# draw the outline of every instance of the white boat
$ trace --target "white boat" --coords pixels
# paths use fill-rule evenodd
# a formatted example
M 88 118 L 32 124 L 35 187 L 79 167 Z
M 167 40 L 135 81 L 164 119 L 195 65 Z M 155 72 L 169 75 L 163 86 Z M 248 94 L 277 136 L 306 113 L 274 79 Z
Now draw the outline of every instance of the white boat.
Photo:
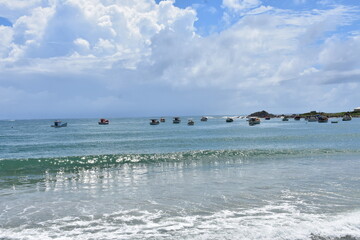
M 190 126 L 195 124 L 195 122 L 191 119 L 188 120 L 188 125 L 190 125 Z
M 158 119 L 150 119 L 151 121 L 150 120 L 150 125 L 158 125 L 160 123 Z
M 248 121 L 250 126 L 257 125 L 255 124 L 260 124 L 261 121 L 260 118 L 254 117 L 250 117 Z
M 173 120 L 174 125 L 175 124 L 179 124 L 181 122 L 180 117 L 174 117 Z
M 351 115 L 347 114 L 343 116 L 342 121 L 348 121 L 352 120 L 352 119 Z
M 67 127 L 67 123 L 62 123 L 62 121 L 56 120 L 58 121 L 54 121 L 54 125 L 51 125 L 51 127 L 59 128 L 62 127 Z

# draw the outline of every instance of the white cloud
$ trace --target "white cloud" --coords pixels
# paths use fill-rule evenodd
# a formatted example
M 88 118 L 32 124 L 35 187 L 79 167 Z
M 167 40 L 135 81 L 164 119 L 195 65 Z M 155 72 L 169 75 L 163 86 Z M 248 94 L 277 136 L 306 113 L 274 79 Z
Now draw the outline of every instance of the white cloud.
M 182 10 L 173 6 L 173 1 L 163 1 L 158 4 L 148 0 L 130 1 L 123 1 L 119 2 L 115 0 L 102 1 L 98 0 L 70 0 L 68 1 L 48 1 L 45 7 L 35 7 L 29 10 L 29 14 L 19 17 L 14 24 L 14 48 L 24 52 L 20 57 L 56 57 L 71 56 L 75 51 L 79 54 L 92 54 L 98 56 L 115 56 L 132 58 L 132 62 L 136 56 L 140 59 L 144 56 L 148 55 L 150 50 L 151 38 L 163 29 L 169 29 L 180 34 L 192 34 L 194 30 L 193 25 L 195 18 L 195 11 L 190 9 Z
M 13 26 L 14 32 L 14 40 L 13 49 L 14 53 L 10 55 L 16 58 L 11 60 L 15 61 L 17 57 L 26 57 L 26 51 L 32 51 L 33 48 L 41 47 L 41 41 L 45 33 L 49 19 L 51 18 L 54 13 L 54 8 L 47 8 L 37 7 L 32 10 L 30 15 L 23 16 L 17 19 Z
M 65 113 L 68 106 L 74 114 L 75 108 L 94 113 L 102 108 L 110 110 L 115 104 L 131 113 L 137 110 L 145 114 L 164 109 L 171 111 L 170 105 L 183 110 L 187 108 L 217 112 L 241 111 L 241 106 L 245 109 L 253 109 L 262 104 L 261 108 L 277 108 L 285 110 L 291 106 L 307 108 L 316 105 L 324 107 L 323 101 L 336 101 L 322 96 L 329 91 L 336 96 L 353 87 L 359 90 L 358 78 L 360 67 L 356 58 L 360 50 L 359 35 L 355 32 L 345 38 L 330 33 L 340 26 L 351 24 L 354 9 L 339 6 L 331 9 L 299 12 L 262 6 L 260 1 L 224 1 L 223 6 L 236 11 L 246 10 L 241 19 L 222 32 L 203 37 L 197 35 L 194 26 L 196 11 L 190 8 L 181 9 L 174 6 L 173 1 L 162 1 L 158 4 L 149 0 L 69 0 L 65 1 L 44 1 L 30 8 L 27 13 L 17 18 L 13 28 L 0 25 L 0 85 L 4 94 L 18 96 L 25 108 L 31 108 L 26 104 L 52 101 L 52 96 L 66 96 L 65 106 L 59 106 Z M 73 92 L 66 88 L 46 89 L 50 82 L 55 80 L 72 87 Z M 349 104 L 350 100 L 360 100 L 357 94 L 347 94 L 348 101 L 340 104 Z M 153 108 L 147 99 L 155 97 L 162 100 Z M 330 84 L 343 84 L 338 90 Z M 283 102 L 282 94 L 287 94 L 287 101 Z M 6 107 L 4 100 L 0 100 L 0 105 Z M 178 99 L 185 95 L 187 100 Z M 8 79 L 15 79 L 10 84 Z M 97 106 L 92 111 L 90 106 Z
M 319 55 L 319 62 L 323 67 L 323 68 L 327 70 L 342 71 L 346 71 L 355 69 L 360 70 L 360 61 L 359 61 L 356 53 L 360 53 L 360 35 L 355 36 L 351 36 L 344 40 L 337 37 L 328 38 L 326 42 L 323 49 Z
M 261 1 L 257 0 L 223 0 L 223 3 L 222 3 L 224 7 L 237 11 L 240 11 L 257 7 L 260 5 L 261 5 Z
M 0 58 L 4 58 L 8 56 L 9 52 L 10 51 L 13 38 L 13 30 L 11 27 L 1 26 L 0 24 L 0 40 L 1 38 L 0 45 Z
M 38 5 L 41 3 L 41 0 L 0 0 L 0 7 L 2 6 L 11 9 L 17 9 L 26 8 Z
M 78 46 L 87 50 L 91 49 L 90 48 L 90 45 L 88 41 L 84 39 L 80 38 L 76 38 L 78 39 L 75 39 L 74 44 L 78 45 Z
M 263 6 L 263 5 L 259 7 L 252 10 L 247 13 L 247 14 L 251 15 L 252 14 L 258 14 L 265 13 L 265 12 L 273 10 L 273 7 L 269 6 Z

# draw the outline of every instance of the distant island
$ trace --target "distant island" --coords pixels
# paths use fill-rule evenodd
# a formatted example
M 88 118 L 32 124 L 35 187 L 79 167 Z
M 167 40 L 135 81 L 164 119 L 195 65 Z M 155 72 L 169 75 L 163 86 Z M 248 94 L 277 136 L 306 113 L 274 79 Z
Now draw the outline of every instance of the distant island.
M 306 113 L 292 114 L 276 114 L 268 113 L 268 112 L 264 110 L 252 113 L 253 114 L 248 115 L 248 117 L 257 117 L 264 118 L 269 117 L 271 118 L 284 116 L 292 118 L 296 116 L 300 116 L 302 118 L 309 117 L 307 116 L 321 115 L 329 117 L 337 117 L 339 118 L 344 116 L 345 115 L 349 114 L 353 117 L 360 117 L 360 111 L 356 109 L 354 109 L 354 111 L 341 112 L 335 113 L 329 113 L 323 112 L 311 111 Z
M 257 117 L 264 118 L 269 117 L 271 118 L 276 117 L 278 116 L 273 114 L 266 112 L 268 111 L 262 110 L 264 111 L 255 112 L 247 116 L 250 117 Z

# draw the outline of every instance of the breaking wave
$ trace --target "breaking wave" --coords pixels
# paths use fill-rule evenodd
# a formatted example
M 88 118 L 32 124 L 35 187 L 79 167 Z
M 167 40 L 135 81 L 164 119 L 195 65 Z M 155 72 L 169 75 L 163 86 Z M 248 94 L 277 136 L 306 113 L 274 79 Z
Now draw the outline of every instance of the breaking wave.
M 183 152 L 152 154 L 112 154 L 100 155 L 78 156 L 63 157 L 41 158 L 15 159 L 4 159 L 0 160 L 0 176 L 5 175 L 32 174 L 41 173 L 45 171 L 51 172 L 54 171 L 73 171 L 92 168 L 104 168 L 120 166 L 124 164 L 149 164 L 167 162 L 189 162 L 204 161 L 208 162 L 215 161 L 240 160 L 250 160 L 275 158 L 282 158 L 286 159 L 300 157 L 312 157 L 328 155 L 360 154 L 360 151 L 354 150 L 320 149 L 306 149 L 302 150 L 298 149 L 286 149 L 282 150 L 276 149 L 270 150 L 252 149 L 250 150 L 206 150 Z

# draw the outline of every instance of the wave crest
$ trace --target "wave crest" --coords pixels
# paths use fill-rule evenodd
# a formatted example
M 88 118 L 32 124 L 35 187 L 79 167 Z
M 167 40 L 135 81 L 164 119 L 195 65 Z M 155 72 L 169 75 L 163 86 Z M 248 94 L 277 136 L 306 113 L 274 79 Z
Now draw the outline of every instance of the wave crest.
M 20 173 L 38 173 L 46 171 L 75 171 L 81 169 L 114 167 L 125 164 L 148 164 L 166 162 L 182 162 L 205 161 L 249 160 L 256 159 L 281 158 L 308 157 L 322 155 L 329 155 L 359 153 L 359 151 L 349 150 L 324 149 L 298 150 L 284 149 L 286 150 L 276 149 L 271 150 L 253 149 L 251 150 L 206 150 L 183 152 L 168 153 L 148 154 L 114 154 L 100 155 L 78 156 L 63 157 L 43 158 L 15 159 L 6 159 L 0 160 L 0 175 L 16 175 Z

